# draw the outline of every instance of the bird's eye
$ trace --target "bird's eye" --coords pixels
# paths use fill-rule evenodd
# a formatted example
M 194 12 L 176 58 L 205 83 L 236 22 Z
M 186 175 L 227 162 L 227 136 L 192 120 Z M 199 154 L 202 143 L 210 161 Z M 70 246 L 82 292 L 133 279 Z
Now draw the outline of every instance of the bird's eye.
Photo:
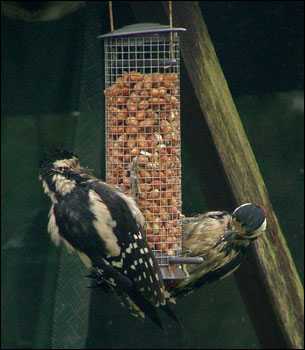
M 211 218 L 216 219 L 217 219 L 221 217 L 221 215 L 217 215 L 213 214 L 208 216 Z

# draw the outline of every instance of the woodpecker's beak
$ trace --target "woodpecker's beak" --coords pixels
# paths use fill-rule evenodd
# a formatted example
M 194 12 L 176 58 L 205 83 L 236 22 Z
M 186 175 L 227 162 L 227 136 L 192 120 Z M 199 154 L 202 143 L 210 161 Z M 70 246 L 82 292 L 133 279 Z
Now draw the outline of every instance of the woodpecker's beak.
M 214 247 L 216 247 L 222 243 L 223 243 L 235 237 L 236 236 L 236 232 L 232 231 L 233 230 L 228 230 L 223 236 L 215 245 Z

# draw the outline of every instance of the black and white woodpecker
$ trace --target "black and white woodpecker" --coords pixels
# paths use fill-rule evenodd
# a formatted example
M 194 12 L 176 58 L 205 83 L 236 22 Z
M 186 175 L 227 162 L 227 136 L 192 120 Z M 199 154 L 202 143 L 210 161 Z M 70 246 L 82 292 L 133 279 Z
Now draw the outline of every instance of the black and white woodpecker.
M 119 295 L 124 304 L 128 306 L 133 315 L 144 318 L 146 314 L 163 329 L 162 324 L 156 310 L 159 306 L 172 317 L 176 319 L 173 311 L 169 309 L 167 302 L 173 300 L 165 289 L 159 266 L 143 235 L 144 218 L 133 199 L 125 195 L 119 188 L 111 186 L 95 177 L 91 173 L 88 169 L 81 167 L 77 156 L 70 152 L 59 148 L 45 155 L 40 164 L 40 178 L 45 192 L 50 198 L 52 203 L 49 215 L 48 231 L 53 242 L 57 245 L 62 241 L 70 252 L 75 250 L 88 268 L 94 268 L 91 276 L 98 280 L 99 284 Z
M 216 281 L 229 275 L 235 271 L 244 260 L 249 247 L 252 241 L 256 240 L 264 231 L 266 227 L 266 210 L 263 206 L 247 203 L 235 209 L 231 215 L 225 211 L 213 211 L 189 218 L 183 219 L 182 240 L 182 257 L 202 257 L 204 261 L 200 264 L 191 264 L 181 266 L 187 277 L 187 278 L 178 282 L 170 283 L 168 287 L 172 296 L 177 297 L 185 296 L 205 284 Z

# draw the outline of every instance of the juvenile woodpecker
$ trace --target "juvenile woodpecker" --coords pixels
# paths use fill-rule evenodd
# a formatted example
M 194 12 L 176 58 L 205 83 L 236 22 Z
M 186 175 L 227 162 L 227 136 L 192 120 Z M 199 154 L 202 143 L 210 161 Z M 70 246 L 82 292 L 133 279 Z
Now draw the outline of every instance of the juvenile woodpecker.
M 169 294 L 164 288 L 164 284 L 158 264 L 143 235 L 144 218 L 133 199 L 125 195 L 121 190 L 94 177 L 88 169 L 81 167 L 76 155 L 63 149 L 56 149 L 43 157 L 40 163 L 40 178 L 45 192 L 50 198 L 52 203 L 49 215 L 48 231 L 53 242 L 57 245 L 62 241 L 70 252 L 75 250 L 88 268 L 94 268 L 91 276 L 97 280 L 99 284 L 116 293 L 129 308 L 133 315 L 144 318 L 146 314 L 163 329 L 162 324 L 156 310 L 159 306 L 172 317 L 176 318 L 168 306 Z
M 185 257 L 201 257 L 205 260 L 200 264 L 196 265 L 192 264 L 187 265 L 183 265 L 183 270 L 188 277 L 176 283 L 169 284 L 168 288 L 174 298 L 186 295 L 192 292 L 203 285 L 225 277 L 234 272 L 240 265 L 244 259 L 252 241 L 256 240 L 266 227 L 266 211 L 264 207 L 250 203 L 246 203 L 235 209 L 231 215 L 225 211 L 213 211 L 183 220 L 182 239 L 182 255 Z

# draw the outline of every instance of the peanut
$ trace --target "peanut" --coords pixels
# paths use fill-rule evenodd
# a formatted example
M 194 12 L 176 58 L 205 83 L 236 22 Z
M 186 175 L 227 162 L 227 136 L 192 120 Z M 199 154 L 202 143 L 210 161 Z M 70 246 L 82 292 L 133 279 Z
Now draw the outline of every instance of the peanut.
M 174 73 L 163 74 L 157 73 L 143 75 L 135 70 L 130 72 L 124 72 L 123 76 L 118 77 L 114 83 L 104 91 L 106 99 L 107 121 L 106 126 L 107 136 L 107 182 L 120 186 L 126 193 L 136 196 L 138 204 L 146 220 L 145 229 L 149 246 L 153 249 L 160 250 L 170 256 L 174 256 L 176 251 L 180 248 L 181 233 L 180 220 L 183 216 L 181 212 L 181 192 L 180 179 L 181 173 L 180 152 L 180 117 L 179 94 L 179 82 L 178 75 Z M 137 185 L 133 186 L 131 174 L 132 168 L 131 163 L 137 164 L 136 177 Z

